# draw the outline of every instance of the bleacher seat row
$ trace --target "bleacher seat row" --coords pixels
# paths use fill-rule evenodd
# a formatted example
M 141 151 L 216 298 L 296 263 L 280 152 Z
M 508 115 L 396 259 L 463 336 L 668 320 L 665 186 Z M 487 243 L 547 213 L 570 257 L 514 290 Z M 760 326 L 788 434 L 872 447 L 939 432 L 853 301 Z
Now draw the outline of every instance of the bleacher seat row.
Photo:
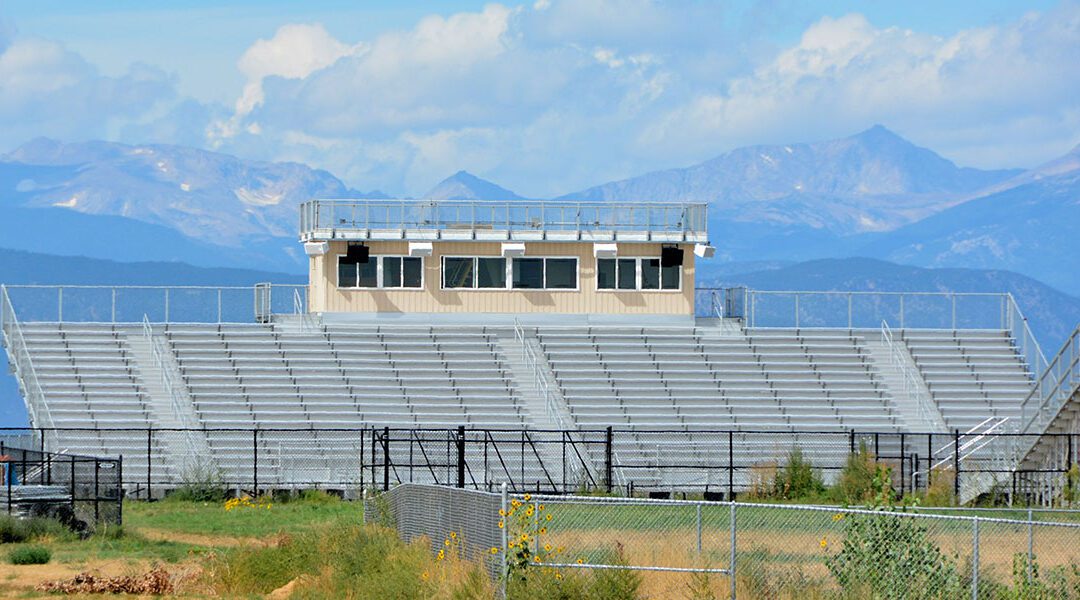
M 616 452 L 643 465 L 646 456 L 693 454 L 710 442 L 696 433 L 708 430 L 809 432 L 854 430 L 892 432 L 905 430 L 890 393 L 868 349 L 867 338 L 877 332 L 821 329 L 747 329 L 736 335 L 719 335 L 710 327 L 581 327 L 531 327 L 573 423 L 584 430 L 612 426 L 632 433 L 620 436 Z M 196 424 L 207 429 L 396 427 L 521 429 L 536 425 L 506 352 L 508 331 L 475 325 L 442 326 L 326 325 L 301 333 L 255 324 L 170 324 L 155 327 L 174 357 Z M 58 427 L 101 429 L 52 440 L 60 449 L 88 454 L 123 455 L 137 467 L 146 460 L 146 438 L 106 429 L 113 427 L 160 427 L 158 416 L 170 405 L 152 400 L 146 382 L 159 375 L 133 358 L 129 340 L 144 334 L 140 325 L 24 323 L 24 336 L 54 424 Z M 899 332 L 948 427 L 965 429 L 989 416 L 1014 416 L 1032 383 L 1006 331 L 936 331 L 911 329 Z M 267 436 L 266 459 L 280 468 L 358 459 L 356 436 L 325 431 L 314 434 Z M 226 477 L 244 478 L 250 469 L 251 438 L 242 431 L 199 432 Z M 688 443 L 683 448 L 659 449 L 632 432 L 682 431 Z M 162 469 L 180 469 L 165 443 L 155 440 L 150 459 Z

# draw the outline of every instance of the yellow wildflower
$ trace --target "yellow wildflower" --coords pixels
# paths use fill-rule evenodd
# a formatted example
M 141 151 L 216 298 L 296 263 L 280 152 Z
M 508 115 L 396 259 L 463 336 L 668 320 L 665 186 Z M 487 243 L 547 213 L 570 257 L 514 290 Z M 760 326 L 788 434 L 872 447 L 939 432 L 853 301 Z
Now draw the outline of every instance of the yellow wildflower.
M 496 547 L 491 547 L 490 549 L 490 553 L 493 554 L 497 554 L 499 551 L 500 550 Z
M 823 537 L 820 542 L 820 547 L 824 549 L 825 548 L 827 548 L 827 541 L 825 537 Z
M 550 522 L 552 520 L 552 516 L 551 514 L 547 514 L 546 516 L 545 514 L 545 519 Z
M 545 505 L 543 504 L 539 504 L 537 508 L 538 508 L 539 511 L 544 511 L 545 509 Z
M 444 546 L 450 547 L 450 541 L 449 539 L 445 539 L 444 542 Z
M 526 502 L 530 500 L 531 500 L 531 494 L 525 494 L 523 498 Z
M 528 541 L 529 537 L 530 536 L 526 533 L 522 533 L 524 534 L 521 534 L 521 541 Z
M 498 527 L 501 529 L 505 527 L 505 523 L 504 520 L 500 520 L 498 523 Z
M 561 580 L 563 577 L 560 573 L 556 573 L 555 576 L 555 577 L 557 580 Z
M 546 527 L 542 527 L 539 531 L 540 534 L 543 535 L 547 533 L 547 531 Z
M 506 512 L 505 509 L 499 509 L 499 515 L 504 517 L 506 516 Z
M 843 513 L 838 513 L 834 515 L 832 519 L 834 522 L 842 520 L 844 517 Z
M 439 561 L 443 560 L 445 556 L 445 554 L 444 550 L 440 550 L 438 553 L 437 558 Z
M 532 507 L 528 507 L 526 511 L 526 517 L 530 517 L 533 516 L 534 512 L 534 511 Z
M 451 532 L 450 535 L 450 539 L 456 540 L 457 536 L 456 532 Z
M 428 580 L 429 576 L 429 573 L 425 572 L 421 574 L 421 579 L 425 581 Z
M 534 562 L 539 563 L 543 562 L 542 561 L 540 556 L 539 555 L 535 555 L 537 556 L 534 556 Z
M 584 560 L 582 558 L 578 558 L 576 562 L 579 565 L 584 564 Z
M 549 552 L 549 554 L 552 550 L 552 548 L 551 544 L 546 544 L 544 547 L 545 552 Z

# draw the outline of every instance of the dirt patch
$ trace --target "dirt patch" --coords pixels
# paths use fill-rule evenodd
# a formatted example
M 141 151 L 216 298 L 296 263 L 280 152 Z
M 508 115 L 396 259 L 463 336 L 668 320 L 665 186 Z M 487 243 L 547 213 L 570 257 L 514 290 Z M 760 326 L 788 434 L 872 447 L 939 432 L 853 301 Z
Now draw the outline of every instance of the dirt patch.
M 283 586 L 272 591 L 266 596 L 267 600 L 284 600 L 290 597 L 297 587 L 304 585 L 306 581 L 305 576 L 300 576 L 290 581 Z
M 147 571 L 151 566 L 150 562 L 125 559 L 94 561 L 91 565 L 81 564 L 52 563 L 41 565 L 20 565 L 0 564 L 0 597 L 24 597 L 39 585 L 45 582 L 72 578 L 83 572 L 89 572 L 106 577 L 120 577 Z
M 190 533 L 186 533 L 142 527 L 134 529 L 134 533 L 152 541 L 167 541 L 206 547 L 245 547 L 252 546 L 256 547 L 270 545 L 269 541 L 258 538 L 221 535 L 213 535 Z

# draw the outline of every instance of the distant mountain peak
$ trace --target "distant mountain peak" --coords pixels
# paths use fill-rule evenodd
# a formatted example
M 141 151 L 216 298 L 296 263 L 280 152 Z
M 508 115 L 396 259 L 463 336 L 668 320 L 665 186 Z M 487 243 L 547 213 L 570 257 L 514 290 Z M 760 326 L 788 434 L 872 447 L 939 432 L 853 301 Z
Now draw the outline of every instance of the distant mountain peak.
M 423 195 L 423 199 L 442 200 L 519 200 L 523 198 L 517 194 L 492 182 L 480 178 L 464 170 L 460 170 L 437 184 L 433 188 Z

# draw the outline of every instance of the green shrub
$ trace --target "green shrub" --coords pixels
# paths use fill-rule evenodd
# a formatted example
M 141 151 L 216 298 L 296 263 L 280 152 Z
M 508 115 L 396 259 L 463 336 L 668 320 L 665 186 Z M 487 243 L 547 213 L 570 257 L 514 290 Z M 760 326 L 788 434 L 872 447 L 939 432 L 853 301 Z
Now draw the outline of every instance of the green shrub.
M 794 447 L 789 452 L 786 464 L 777 471 L 775 496 L 784 500 L 812 498 L 820 495 L 825 489 L 821 479 L 813 469 L 811 464 L 805 458 L 800 448 Z
M 849 454 L 844 467 L 836 484 L 831 491 L 832 498 L 847 505 L 856 505 L 871 502 L 876 491 L 875 478 L 881 478 L 882 470 L 888 468 L 876 462 L 874 455 L 867 448 L 865 442 L 861 442 L 857 452 Z
M 928 486 L 924 495 L 922 503 L 925 506 L 955 506 L 957 502 L 955 491 L 955 473 L 952 468 L 936 468 L 931 471 Z
M 9 562 L 14 565 L 26 565 L 47 564 L 51 559 L 51 552 L 46 548 L 39 546 L 21 546 L 11 551 L 8 556 Z
M 227 498 L 228 491 L 224 483 L 223 476 L 219 468 L 207 461 L 199 460 L 191 464 L 187 465 L 181 475 L 181 485 L 170 493 L 167 498 L 174 501 L 197 502 L 222 502 Z

